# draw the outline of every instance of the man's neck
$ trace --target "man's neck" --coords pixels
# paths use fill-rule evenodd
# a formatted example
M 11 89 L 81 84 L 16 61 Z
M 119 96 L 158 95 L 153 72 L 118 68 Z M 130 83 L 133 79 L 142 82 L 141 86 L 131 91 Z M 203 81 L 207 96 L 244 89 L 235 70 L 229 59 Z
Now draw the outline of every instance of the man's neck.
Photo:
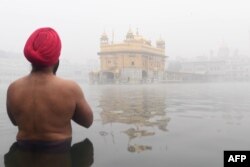
M 53 70 L 53 68 L 51 67 L 45 67 L 47 68 L 42 68 L 38 69 L 34 68 L 32 69 L 31 74 L 41 74 L 50 75 L 54 75 Z

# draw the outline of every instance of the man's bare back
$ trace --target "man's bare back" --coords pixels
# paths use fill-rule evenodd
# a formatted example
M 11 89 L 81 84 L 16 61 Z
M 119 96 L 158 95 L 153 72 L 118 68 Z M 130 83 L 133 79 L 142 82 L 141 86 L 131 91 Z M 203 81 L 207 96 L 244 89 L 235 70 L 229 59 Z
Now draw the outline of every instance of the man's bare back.
M 7 107 L 8 113 L 13 123 L 18 126 L 19 131 L 17 135 L 17 140 L 36 140 L 49 141 L 66 139 L 71 137 L 71 119 L 72 119 L 79 124 L 85 127 L 89 127 L 92 123 L 93 117 L 91 109 L 86 101 L 80 87 L 76 83 L 59 78 L 51 73 L 43 72 L 34 72 L 29 75 L 16 81 L 9 86 L 7 97 Z
M 87 128 L 93 123 L 93 114 L 91 109 L 84 97 L 82 90 L 75 82 L 59 78 L 55 75 L 59 65 L 59 59 L 61 52 L 61 41 L 59 36 L 53 28 L 47 27 L 36 29 L 29 37 L 24 47 L 24 56 L 32 64 L 32 70 L 30 74 L 12 83 L 9 87 L 7 93 L 7 112 L 12 123 L 18 127 L 17 141 L 19 141 L 19 144 L 33 141 L 29 143 L 36 143 L 42 141 L 49 143 L 48 146 L 55 141 L 71 141 L 72 130 L 71 127 L 71 120 L 73 120 L 77 123 Z
M 16 81 L 9 86 L 7 94 L 7 110 L 10 118 L 14 125 L 17 125 L 19 130 L 17 136 L 17 140 L 32 140 L 49 141 L 62 140 L 71 138 L 71 119 L 77 123 L 85 127 L 89 127 L 92 123 L 93 119 L 92 111 L 84 97 L 83 93 L 79 86 L 72 81 L 64 80 L 55 76 L 52 72 L 44 71 L 40 71 L 36 72 L 33 72 L 29 75 Z

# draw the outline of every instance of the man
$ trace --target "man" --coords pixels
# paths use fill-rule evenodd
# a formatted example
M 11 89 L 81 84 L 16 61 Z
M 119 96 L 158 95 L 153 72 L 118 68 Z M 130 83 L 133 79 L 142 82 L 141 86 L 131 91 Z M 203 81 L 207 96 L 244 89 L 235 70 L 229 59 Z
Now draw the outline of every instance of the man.
M 18 127 L 18 132 L 16 137 L 17 141 L 20 145 L 33 145 L 29 143 L 41 145 L 48 143 L 48 145 L 53 145 L 56 143 L 64 143 L 64 141 L 71 141 L 72 130 L 71 127 L 71 119 L 80 125 L 89 128 L 93 121 L 93 114 L 91 109 L 84 97 L 82 90 L 75 82 L 59 78 L 55 74 L 59 63 L 59 59 L 61 48 L 61 41 L 56 31 L 51 28 L 40 28 L 31 34 L 26 43 L 24 49 L 24 54 L 27 59 L 32 65 L 32 70 L 30 74 L 12 83 L 9 87 L 7 93 L 7 112 L 12 123 Z

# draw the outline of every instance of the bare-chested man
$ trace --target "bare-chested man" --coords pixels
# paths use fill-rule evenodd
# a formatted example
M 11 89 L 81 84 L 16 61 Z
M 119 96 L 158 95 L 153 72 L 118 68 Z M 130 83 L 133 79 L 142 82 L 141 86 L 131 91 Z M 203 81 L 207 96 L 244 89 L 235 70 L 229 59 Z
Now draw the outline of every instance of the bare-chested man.
M 32 142 L 54 142 L 67 140 L 71 140 L 72 131 L 71 126 L 71 119 L 77 123 L 87 128 L 93 123 L 93 116 L 92 111 L 86 100 L 80 87 L 75 82 L 59 78 L 55 74 L 59 63 L 59 59 L 61 48 L 61 42 L 57 33 L 51 28 L 40 28 L 31 34 L 24 48 L 24 55 L 32 63 L 32 70 L 30 74 L 12 83 L 9 87 L 7 93 L 7 111 L 10 119 L 14 125 L 18 126 L 18 133 L 16 138 L 19 143 Z

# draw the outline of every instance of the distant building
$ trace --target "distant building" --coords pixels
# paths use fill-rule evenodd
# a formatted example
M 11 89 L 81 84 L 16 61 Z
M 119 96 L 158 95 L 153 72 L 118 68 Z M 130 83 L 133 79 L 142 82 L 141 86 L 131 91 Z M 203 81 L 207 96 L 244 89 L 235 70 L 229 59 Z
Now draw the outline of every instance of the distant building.
M 0 84 L 4 84 L 7 85 L 19 78 L 29 74 L 32 68 L 31 65 L 25 58 L 21 53 L 6 52 L 0 50 Z M 88 81 L 88 70 L 86 66 L 82 64 L 78 63 L 73 63 L 65 59 L 60 59 L 60 64 L 57 73 L 60 76 L 69 79 L 74 80 L 80 83 L 87 83 Z
M 239 52 L 237 49 L 232 53 L 227 46 L 223 43 L 218 49 L 217 56 L 213 56 L 213 52 L 210 52 L 210 59 L 203 57 L 197 57 L 193 60 L 188 60 L 176 62 L 169 62 L 169 66 L 166 72 L 166 82 L 170 82 L 170 81 L 174 82 L 178 81 L 179 82 L 185 82 L 189 81 L 193 82 L 200 81 L 250 81 L 250 59 L 248 56 L 239 54 Z
M 135 35 L 130 28 L 128 32 L 124 41 L 120 43 L 109 42 L 109 39 L 106 33 L 103 33 L 100 39 L 100 51 L 97 53 L 100 57 L 100 71 L 90 73 L 90 80 L 93 84 L 95 82 L 102 83 L 132 83 L 153 82 L 163 80 L 165 67 L 165 58 L 166 60 L 165 51 L 165 42 L 161 39 L 158 40 L 155 47 L 151 45 L 151 41 L 144 38 L 137 32 Z
M 223 41 L 223 42 L 219 48 L 218 51 L 217 57 L 224 60 L 228 59 L 230 54 L 230 50 L 226 43 Z

